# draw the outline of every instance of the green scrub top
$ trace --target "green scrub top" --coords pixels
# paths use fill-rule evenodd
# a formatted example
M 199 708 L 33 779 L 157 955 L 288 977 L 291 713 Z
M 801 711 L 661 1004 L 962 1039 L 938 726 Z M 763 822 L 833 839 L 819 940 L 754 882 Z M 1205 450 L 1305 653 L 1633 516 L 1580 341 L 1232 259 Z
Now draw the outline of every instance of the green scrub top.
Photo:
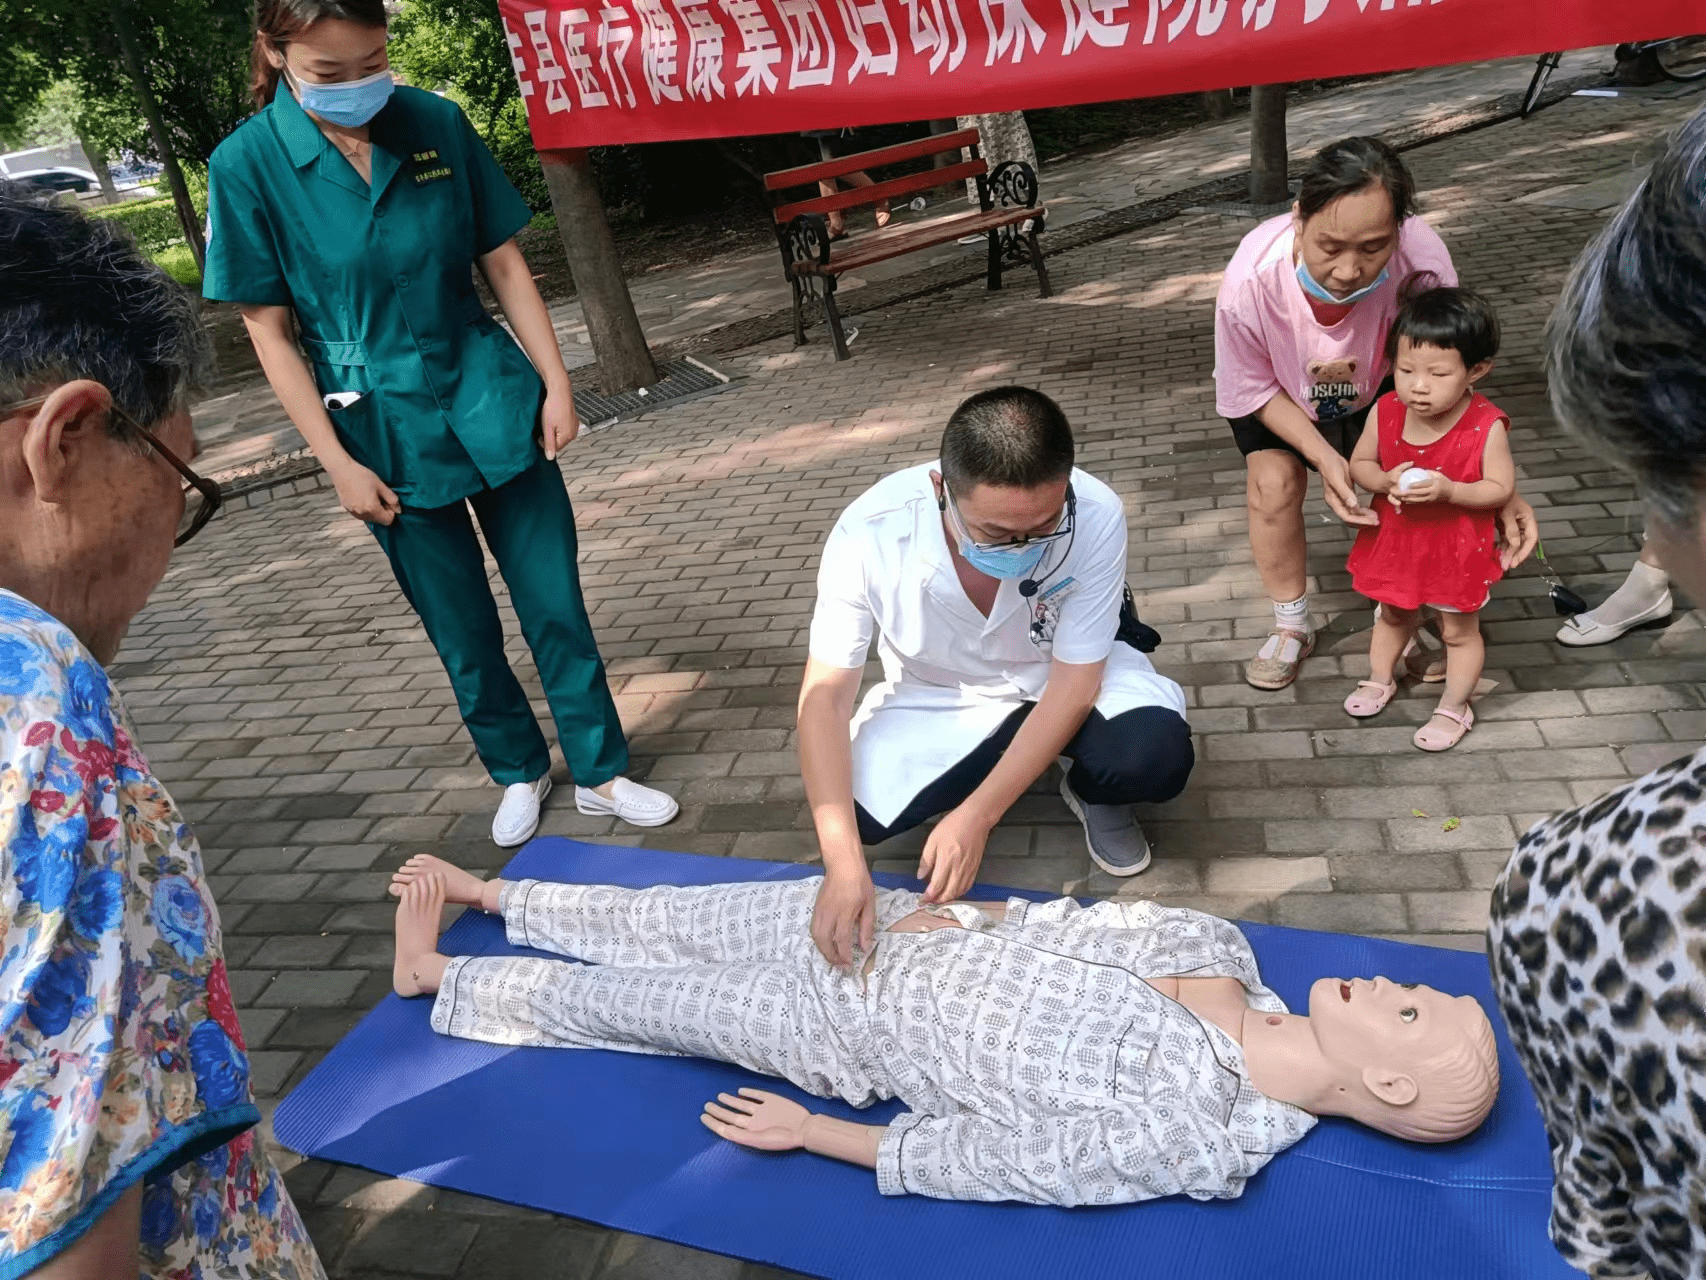
M 502 245 L 530 221 L 530 211 L 454 102 L 402 85 L 370 124 L 372 185 L 367 184 L 281 84 L 272 102 L 223 140 L 210 159 L 204 296 L 213 301 L 293 307 L 301 327 L 301 344 L 321 393 L 360 392 L 361 399 L 328 413 L 346 450 L 392 488 L 406 507 L 436 508 L 504 483 L 531 466 L 544 384 L 521 348 L 482 308 L 471 278 L 473 260 Z

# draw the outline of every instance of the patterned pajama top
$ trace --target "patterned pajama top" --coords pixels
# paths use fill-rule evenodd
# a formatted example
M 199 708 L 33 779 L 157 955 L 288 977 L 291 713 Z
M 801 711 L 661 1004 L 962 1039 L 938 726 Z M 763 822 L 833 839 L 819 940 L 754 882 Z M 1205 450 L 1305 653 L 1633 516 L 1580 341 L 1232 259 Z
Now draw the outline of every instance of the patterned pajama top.
M 586 966 L 528 957 L 465 957 L 449 964 L 431 1019 L 441 1033 L 499 1043 L 598 1047 L 712 1057 L 787 1079 L 809 1092 L 861 1105 L 892 1096 L 912 1108 L 889 1124 L 878 1149 L 877 1180 L 882 1193 L 1067 1205 L 1120 1203 L 1182 1193 L 1200 1199 L 1237 1197 L 1250 1176 L 1315 1125 L 1314 1116 L 1254 1089 L 1237 1041 L 1144 982 L 1146 976 L 1231 977 L 1258 1011 L 1286 1012 L 1281 1000 L 1261 984 L 1250 947 L 1235 926 L 1206 914 L 1147 903 L 1009 902 L 1006 919 L 975 928 L 880 934 L 873 964 L 864 978 L 830 968 L 809 940 L 809 921 L 820 878 L 811 880 L 638 890 L 519 881 L 505 888 L 502 905 L 510 942 L 594 962 Z M 890 890 L 877 895 L 880 931 L 919 907 L 919 894 Z
M 0 590 L 0 1280 L 26 1275 L 74 1244 L 132 1185 L 143 1183 L 140 1253 L 143 1280 L 315 1280 L 324 1274 L 280 1176 L 253 1136 L 259 1115 L 251 1094 L 249 1065 L 223 962 L 219 925 L 194 838 L 141 754 L 127 716 L 106 673 L 61 623 L 13 593 Z

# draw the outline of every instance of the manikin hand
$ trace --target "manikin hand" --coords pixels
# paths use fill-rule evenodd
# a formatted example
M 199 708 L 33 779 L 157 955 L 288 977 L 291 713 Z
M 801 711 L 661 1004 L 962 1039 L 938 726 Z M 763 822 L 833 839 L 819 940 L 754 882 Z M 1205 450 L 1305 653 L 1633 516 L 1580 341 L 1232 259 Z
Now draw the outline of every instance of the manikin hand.
M 1500 559 L 1502 568 L 1508 572 L 1523 563 L 1539 544 L 1538 526 L 1533 507 L 1518 494 L 1514 493 L 1499 513 L 1498 526 L 1500 541 Z
M 772 1151 L 786 1151 L 802 1147 L 805 1142 L 805 1124 L 813 1113 L 798 1103 L 768 1091 L 744 1086 L 737 1096 L 720 1092 L 716 1101 L 706 1103 L 701 1119 L 705 1126 L 720 1137 L 750 1148 Z
M 932 904 L 952 902 L 963 896 L 974 882 L 990 834 L 991 824 L 971 813 L 963 803 L 944 816 L 932 830 L 925 845 L 917 873 L 919 879 L 929 881 L 922 900 Z
M 861 861 L 851 872 L 827 870 L 814 905 L 811 932 L 814 943 L 829 964 L 847 970 L 853 963 L 855 947 L 867 954 L 873 946 L 876 914 L 875 888 L 868 870 Z
M 1351 478 L 1348 461 L 1330 448 L 1319 457 L 1311 460 L 1321 476 L 1324 499 L 1331 510 L 1345 523 L 1355 526 L 1372 526 L 1379 524 L 1378 515 L 1371 508 L 1361 505 Z

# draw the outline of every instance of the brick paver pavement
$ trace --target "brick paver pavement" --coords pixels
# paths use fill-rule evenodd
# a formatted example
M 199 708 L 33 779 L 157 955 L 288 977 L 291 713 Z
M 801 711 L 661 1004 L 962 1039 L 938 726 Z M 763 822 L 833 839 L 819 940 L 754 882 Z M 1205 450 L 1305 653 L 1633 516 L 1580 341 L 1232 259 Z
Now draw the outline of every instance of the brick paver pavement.
M 1130 581 L 1166 641 L 1155 658 L 1188 692 L 1201 762 L 1182 798 L 1143 815 L 1157 858 L 1144 877 L 1118 884 L 1091 872 L 1078 829 L 1045 782 L 997 829 L 984 867 L 988 879 L 1054 890 L 1147 895 L 1251 919 L 1478 946 L 1488 885 L 1525 825 L 1694 748 L 1706 732 L 1699 680 L 1706 636 L 1695 612 L 1596 651 L 1557 648 L 1542 581 L 1528 570 L 1499 587 L 1485 614 L 1491 691 L 1478 702 L 1479 727 L 1455 752 L 1427 757 L 1407 741 L 1433 696 L 1409 687 L 1376 723 L 1352 724 L 1338 705 L 1365 663 L 1367 611 L 1342 571 L 1350 535 L 1312 504 L 1311 569 L 1329 640 L 1290 690 L 1261 694 L 1239 677 L 1268 620 L 1245 543 L 1242 464 L 1212 406 L 1212 301 L 1221 268 L 1249 223 L 1199 214 L 1053 259 L 1056 299 L 967 287 L 866 315 L 852 362 L 833 364 L 825 346 L 760 345 L 730 360 L 743 377 L 727 391 L 580 441 L 563 459 L 578 508 L 585 588 L 641 770 L 682 800 L 681 819 L 644 839 L 672 849 L 808 861 L 816 855 L 793 758 L 792 710 L 820 542 L 844 503 L 884 472 L 930 457 L 946 411 L 970 390 L 1016 379 L 1058 396 L 1078 429 L 1083 463 L 1125 495 L 1132 529 Z M 317 493 L 225 517 L 177 559 L 115 667 L 153 763 L 201 834 L 261 1094 L 274 1100 L 388 990 L 391 910 L 382 892 L 390 869 L 423 848 L 487 871 L 505 861 L 487 835 L 497 793 L 475 761 L 442 672 L 369 534 Z M 1592 599 L 1604 593 L 1631 561 L 1640 516 L 1626 481 L 1561 438 L 1546 411 L 1539 359 L 1541 325 L 1569 262 L 1604 215 L 1559 205 L 1558 193 L 1638 157 L 1702 100 L 1672 93 L 1569 101 L 1524 124 L 1499 125 L 1411 152 L 1427 209 L 1468 281 L 1495 296 L 1508 337 L 1487 392 L 1512 413 L 1523 489 L 1538 506 L 1553 564 Z M 309 1161 L 290 1180 L 334 1275 L 408 1277 L 759 1277 L 762 1268 Z M 576 814 L 559 790 L 541 830 L 631 845 L 641 837 Z M 904 838 L 877 851 L 877 865 L 907 870 L 920 841 Z

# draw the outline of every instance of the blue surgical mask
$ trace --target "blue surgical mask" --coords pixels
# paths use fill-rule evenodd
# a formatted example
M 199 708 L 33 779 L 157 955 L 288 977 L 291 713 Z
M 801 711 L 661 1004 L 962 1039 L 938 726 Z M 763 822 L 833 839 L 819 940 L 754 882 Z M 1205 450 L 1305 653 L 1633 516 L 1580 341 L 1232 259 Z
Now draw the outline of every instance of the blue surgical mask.
M 1389 278 L 1389 267 L 1384 267 L 1372 283 L 1343 297 L 1333 294 L 1313 278 L 1300 257 L 1296 267 L 1296 275 L 1300 285 L 1309 296 L 1330 305 L 1347 305 L 1361 300 L 1377 289 Z
M 299 103 L 304 109 L 332 124 L 348 128 L 360 127 L 370 122 L 391 98 L 395 85 L 391 71 L 387 69 L 358 80 L 324 84 L 304 83 L 292 74 L 290 82 Z
M 1001 579 L 1017 579 L 1030 576 L 1039 565 L 1048 547 L 1047 543 L 1030 543 L 1008 548 L 979 548 L 963 535 L 959 542 L 959 553 L 974 569 L 990 577 Z

